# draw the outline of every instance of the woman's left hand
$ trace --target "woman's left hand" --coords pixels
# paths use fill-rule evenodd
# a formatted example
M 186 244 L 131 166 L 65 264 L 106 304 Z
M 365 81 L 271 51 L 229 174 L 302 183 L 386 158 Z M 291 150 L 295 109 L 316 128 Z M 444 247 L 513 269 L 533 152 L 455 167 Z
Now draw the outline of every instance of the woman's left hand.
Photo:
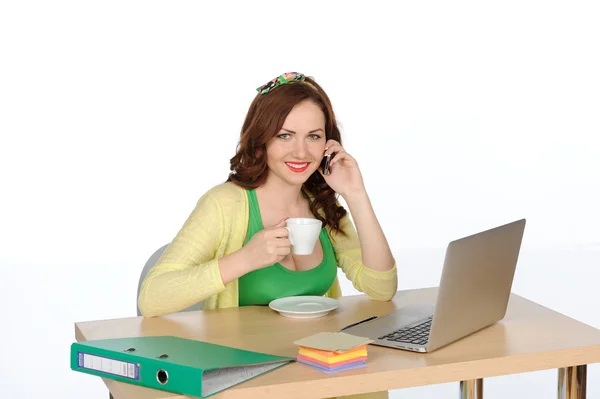
M 327 184 L 335 191 L 344 197 L 354 194 L 363 193 L 365 190 L 363 179 L 357 161 L 351 155 L 346 152 L 340 143 L 334 140 L 328 140 L 326 144 L 326 149 L 324 156 L 335 153 L 330 162 L 329 175 L 323 175 L 322 168 L 318 168 Z

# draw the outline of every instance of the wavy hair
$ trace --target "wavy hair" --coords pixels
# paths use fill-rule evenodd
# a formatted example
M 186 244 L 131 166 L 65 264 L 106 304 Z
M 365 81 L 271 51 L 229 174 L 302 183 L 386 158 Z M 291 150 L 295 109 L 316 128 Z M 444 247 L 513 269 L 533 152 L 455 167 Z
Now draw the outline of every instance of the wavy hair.
M 309 100 L 319 105 L 325 116 L 325 131 L 326 141 L 332 139 L 342 144 L 341 136 L 330 100 L 326 93 L 312 78 L 306 77 L 304 81 L 311 84 L 297 83 L 283 85 L 278 87 L 267 94 L 257 94 L 250 106 L 243 124 L 239 142 L 236 153 L 230 160 L 230 172 L 228 180 L 246 189 L 253 189 L 259 187 L 266 181 L 268 174 L 266 144 L 281 130 L 286 118 L 294 106 L 303 101 Z M 304 184 L 302 192 L 307 199 L 312 195 L 313 201 L 309 200 L 311 213 L 325 225 L 337 233 L 347 235 L 340 227 L 340 220 L 346 215 L 347 211 L 337 203 L 337 193 L 327 184 L 318 169 L 308 179 Z M 323 213 L 324 217 L 319 212 Z

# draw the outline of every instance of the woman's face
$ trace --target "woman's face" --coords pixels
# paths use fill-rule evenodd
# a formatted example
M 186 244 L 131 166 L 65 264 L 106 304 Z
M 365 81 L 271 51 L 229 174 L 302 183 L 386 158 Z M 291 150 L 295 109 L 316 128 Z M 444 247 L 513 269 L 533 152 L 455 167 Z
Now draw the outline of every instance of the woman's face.
M 267 163 L 269 170 L 269 178 L 276 178 L 293 185 L 301 185 L 317 170 L 324 154 L 326 140 L 325 133 L 325 117 L 319 106 L 310 100 L 306 100 L 296 105 L 288 115 L 280 131 L 267 144 Z

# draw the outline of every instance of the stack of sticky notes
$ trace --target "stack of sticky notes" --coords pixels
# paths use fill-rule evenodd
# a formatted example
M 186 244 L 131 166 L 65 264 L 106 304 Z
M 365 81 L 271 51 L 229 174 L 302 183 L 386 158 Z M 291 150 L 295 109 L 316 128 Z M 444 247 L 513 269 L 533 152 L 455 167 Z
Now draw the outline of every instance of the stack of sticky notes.
M 332 373 L 359 368 L 366 367 L 367 355 L 367 345 L 373 341 L 367 338 L 361 337 L 339 332 L 322 332 L 294 342 L 299 348 L 297 360 L 302 363 L 313 367 L 325 373 Z

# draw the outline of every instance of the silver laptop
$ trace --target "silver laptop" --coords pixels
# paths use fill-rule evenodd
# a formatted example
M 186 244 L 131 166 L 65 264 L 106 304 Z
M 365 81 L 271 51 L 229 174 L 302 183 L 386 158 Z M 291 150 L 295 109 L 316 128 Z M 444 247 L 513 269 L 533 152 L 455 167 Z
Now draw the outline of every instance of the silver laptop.
M 346 333 L 370 338 L 377 345 L 420 352 L 430 352 L 484 328 L 500 320 L 505 316 L 526 223 L 525 218 L 517 221 L 494 228 L 450 242 L 447 248 L 437 297 L 435 305 L 419 304 L 412 304 L 381 317 L 373 317 L 342 329 Z

